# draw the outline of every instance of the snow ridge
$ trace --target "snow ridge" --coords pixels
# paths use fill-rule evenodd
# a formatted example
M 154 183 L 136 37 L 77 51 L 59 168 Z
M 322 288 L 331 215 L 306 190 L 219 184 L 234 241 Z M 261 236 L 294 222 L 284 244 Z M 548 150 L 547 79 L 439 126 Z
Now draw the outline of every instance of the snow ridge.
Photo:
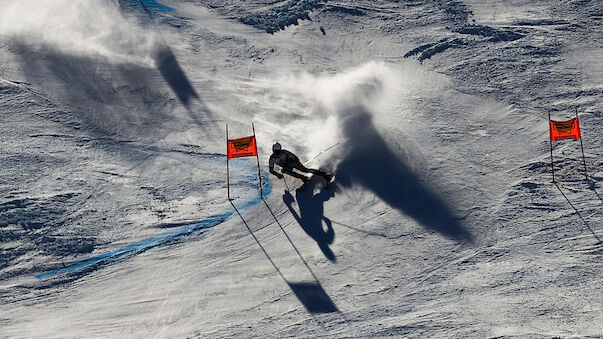
M 227 0 L 228 1 L 219 0 L 202 0 L 202 2 L 212 8 L 214 8 L 224 15 L 233 16 L 238 20 L 243 23 L 265 31 L 271 34 L 283 29 L 290 25 L 297 25 L 300 20 L 310 20 L 309 14 L 312 10 L 323 7 L 327 0 L 306 0 L 264 1 L 252 1 L 251 4 L 246 3 L 241 5 L 239 1 Z

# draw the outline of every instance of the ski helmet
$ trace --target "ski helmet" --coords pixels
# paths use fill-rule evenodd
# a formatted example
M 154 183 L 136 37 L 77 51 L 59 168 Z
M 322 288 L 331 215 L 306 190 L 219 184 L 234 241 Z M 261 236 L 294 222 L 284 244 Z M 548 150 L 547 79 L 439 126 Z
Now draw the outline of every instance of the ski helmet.
M 276 142 L 278 143 L 274 143 L 272 147 L 273 152 L 277 152 L 281 150 L 281 146 L 280 143 Z

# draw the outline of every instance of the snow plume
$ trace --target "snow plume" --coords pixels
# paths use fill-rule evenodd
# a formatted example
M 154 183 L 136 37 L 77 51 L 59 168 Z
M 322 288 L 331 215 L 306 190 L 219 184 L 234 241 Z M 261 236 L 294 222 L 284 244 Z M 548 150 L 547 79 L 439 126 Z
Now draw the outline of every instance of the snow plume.
M 428 229 L 436 231 L 452 239 L 472 242 L 472 236 L 460 223 L 441 196 L 422 180 L 420 172 L 415 169 L 416 154 L 410 145 L 394 148 L 391 142 L 384 136 L 387 129 L 394 131 L 398 140 L 405 140 L 402 126 L 396 126 L 392 117 L 410 114 L 413 100 L 445 90 L 450 84 L 438 76 L 423 72 L 411 66 L 397 67 L 382 63 L 371 62 L 346 72 L 328 76 L 315 76 L 308 74 L 299 74 L 246 83 L 248 87 L 239 90 L 243 99 L 260 106 L 253 119 L 263 122 L 264 126 L 271 126 L 270 135 L 258 135 L 263 140 L 280 141 L 284 147 L 301 154 L 302 161 L 311 159 L 329 146 L 338 145 L 312 162 L 311 167 L 337 168 L 336 185 L 342 188 L 354 186 L 370 191 L 390 206 L 411 217 Z
M 283 147 L 299 153 L 303 161 L 309 161 L 328 147 L 342 143 L 341 122 L 350 111 L 350 107 L 362 106 L 371 111 L 378 110 L 389 101 L 390 94 L 397 92 L 395 88 L 400 82 L 397 71 L 384 63 L 370 62 L 348 71 L 331 75 L 314 75 L 307 73 L 276 74 L 271 77 L 247 82 L 235 90 L 247 105 L 252 104 L 254 119 L 270 126 L 267 135 L 260 135 L 267 143 L 278 141 L 282 143 Z M 314 166 L 320 166 L 333 160 L 329 155 L 337 153 L 334 147 L 332 152 L 326 152 L 310 164 Z
M 352 108 L 357 107 L 362 107 L 370 114 L 381 114 L 380 110 L 385 104 L 389 93 L 396 92 L 395 87 L 399 79 L 395 76 L 396 72 L 385 64 L 372 62 L 349 71 L 331 76 L 316 77 L 306 74 L 295 81 L 290 81 L 291 85 L 298 89 L 305 100 L 311 104 L 309 113 L 315 117 L 315 124 L 309 125 L 308 138 L 305 142 L 310 155 L 314 156 L 329 146 L 344 142 L 346 137 L 345 128 L 342 124 L 351 114 L 355 114 Z M 323 156 L 319 163 L 335 159 L 330 156 Z M 294 132 L 300 126 L 292 126 Z M 341 154 L 341 150 L 331 153 L 334 154 Z M 286 128 L 286 132 L 291 132 L 291 128 Z
M 107 0 L 0 0 L 0 36 L 11 38 L 20 43 L 33 46 L 37 48 L 51 48 L 67 54 L 92 57 L 102 57 L 113 63 L 121 63 L 128 62 L 153 66 L 154 62 L 152 56 L 155 46 L 156 38 L 153 34 L 142 29 L 136 22 L 123 16 L 116 2 Z

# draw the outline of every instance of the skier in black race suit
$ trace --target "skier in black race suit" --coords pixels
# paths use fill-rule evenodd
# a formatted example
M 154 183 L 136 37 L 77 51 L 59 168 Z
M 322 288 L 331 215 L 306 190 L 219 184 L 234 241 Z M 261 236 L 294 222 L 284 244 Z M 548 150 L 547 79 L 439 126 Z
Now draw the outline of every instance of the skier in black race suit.
M 292 171 L 295 169 L 304 173 L 309 173 L 321 176 L 329 183 L 332 177 L 332 175 L 321 170 L 306 168 L 300 161 L 296 155 L 289 151 L 282 149 L 280 143 L 275 143 L 272 148 L 273 152 L 269 159 L 269 169 L 270 173 L 276 176 L 281 180 L 284 176 L 274 170 L 274 165 L 276 164 L 282 168 L 282 172 L 289 175 L 302 180 L 305 184 L 309 179 L 306 175 Z

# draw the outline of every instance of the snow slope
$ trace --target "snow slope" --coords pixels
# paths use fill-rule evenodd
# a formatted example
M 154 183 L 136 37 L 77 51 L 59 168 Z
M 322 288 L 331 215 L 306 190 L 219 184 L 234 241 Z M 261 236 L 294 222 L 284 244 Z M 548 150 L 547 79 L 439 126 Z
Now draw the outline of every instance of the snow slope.
M 2 0 L 0 19 L 0 178 L 0 337 L 599 337 L 603 335 L 602 244 L 603 198 L 602 124 L 601 5 L 596 1 L 335 1 L 83 1 Z M 327 190 L 317 178 L 302 192 L 293 190 L 300 182 L 277 180 L 267 174 L 267 157 L 275 140 L 313 166 L 338 170 L 334 184 Z M 251 121 L 256 125 L 266 200 L 260 199 L 254 158 L 231 160 L 233 205 L 226 199 L 225 124 L 231 137 L 251 135 Z M 570 119 L 578 108 L 590 180 L 585 182 L 578 141 L 557 142 L 554 150 L 557 185 L 551 182 L 547 119 L 549 108 L 555 120 Z

